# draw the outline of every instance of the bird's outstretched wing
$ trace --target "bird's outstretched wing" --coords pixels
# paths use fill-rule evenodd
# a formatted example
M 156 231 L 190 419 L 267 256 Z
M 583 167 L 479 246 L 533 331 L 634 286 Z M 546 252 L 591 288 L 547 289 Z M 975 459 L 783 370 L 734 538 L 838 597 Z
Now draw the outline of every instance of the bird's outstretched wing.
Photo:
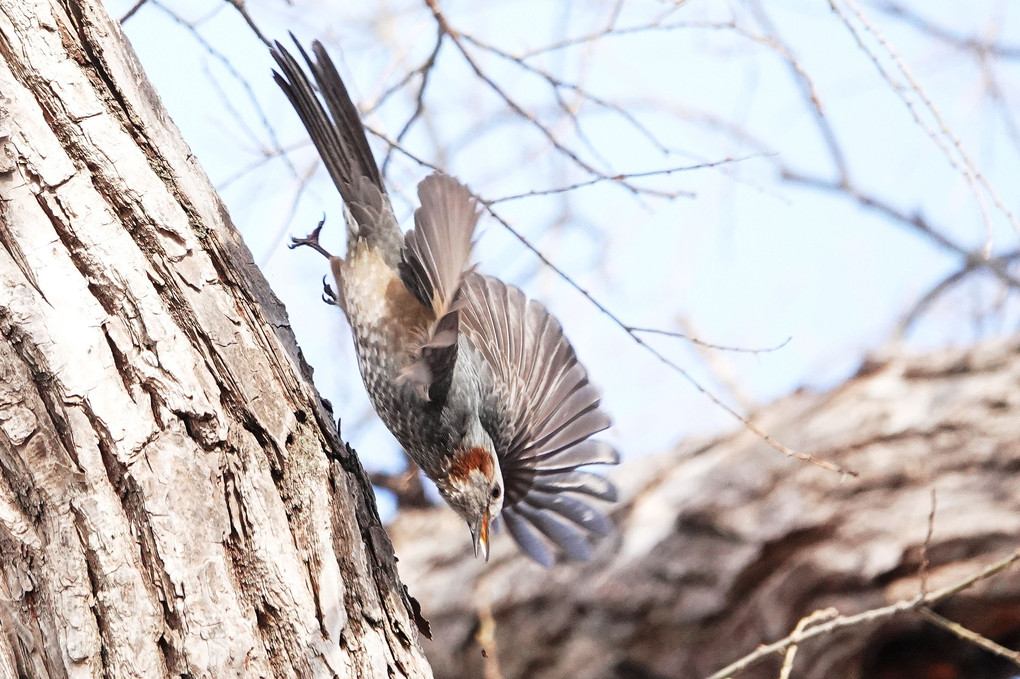
M 555 318 L 538 301 L 528 300 L 519 289 L 470 270 L 462 278 L 458 299 L 462 330 L 481 354 L 489 369 L 489 388 L 483 392 L 482 421 L 496 445 L 505 487 L 503 519 L 516 542 L 535 560 L 547 566 L 554 562 L 554 547 L 577 559 L 586 560 L 591 554 L 590 534 L 605 535 L 612 526 L 603 514 L 582 499 L 586 496 L 615 501 L 615 487 L 604 477 L 578 468 L 592 464 L 616 464 L 620 458 L 612 446 L 589 438 L 610 426 L 610 419 L 599 407 L 600 397 Z

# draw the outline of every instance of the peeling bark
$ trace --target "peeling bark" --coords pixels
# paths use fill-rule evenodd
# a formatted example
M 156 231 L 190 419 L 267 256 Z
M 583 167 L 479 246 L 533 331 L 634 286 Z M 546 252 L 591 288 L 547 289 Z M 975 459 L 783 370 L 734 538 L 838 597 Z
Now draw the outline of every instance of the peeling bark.
M 586 565 L 560 565 L 547 572 L 517 555 L 506 535 L 494 541 L 489 566 L 471 560 L 462 522 L 444 509 L 402 512 L 390 529 L 398 555 L 433 629 L 433 642 L 423 644 L 438 677 L 539 677 L 546 679 L 706 677 L 762 645 L 786 637 L 804 616 L 832 606 L 845 615 L 873 609 L 957 582 L 1020 547 L 1020 341 L 1015 339 L 979 347 L 867 364 L 852 380 L 828 394 L 799 393 L 766 408 L 754 423 L 784 443 L 859 472 L 859 478 L 848 478 L 784 457 L 748 432 L 686 443 L 667 455 L 629 461 L 614 474 L 624 496 L 614 515 L 620 529 Z M 792 675 L 795 679 L 855 679 L 941 677 L 1004 679 L 1018 675 L 1018 666 L 933 626 L 916 611 L 813 639 L 799 647 Z M 1015 567 L 939 604 L 938 612 L 1006 646 L 1020 648 L 1020 569 Z M 773 656 L 733 676 L 743 678 L 777 678 L 782 656 Z M 937 500 L 924 585 L 919 577 L 934 488 Z
M 0 0 L 0 554 L 0 677 L 430 676 L 366 476 L 353 453 L 343 445 L 312 387 L 282 308 L 255 267 L 216 195 L 154 95 L 123 36 L 95 1 Z

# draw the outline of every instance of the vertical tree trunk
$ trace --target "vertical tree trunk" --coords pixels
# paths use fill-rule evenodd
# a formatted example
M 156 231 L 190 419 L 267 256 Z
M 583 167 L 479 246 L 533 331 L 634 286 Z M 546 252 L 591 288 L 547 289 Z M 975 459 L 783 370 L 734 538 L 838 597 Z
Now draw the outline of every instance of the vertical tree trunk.
M 0 627 L 0 677 L 319 676 L 430 676 L 365 475 L 353 453 L 341 444 L 309 381 L 282 308 L 269 291 L 212 189 L 157 100 L 117 25 L 91 0 L 0 0 Z

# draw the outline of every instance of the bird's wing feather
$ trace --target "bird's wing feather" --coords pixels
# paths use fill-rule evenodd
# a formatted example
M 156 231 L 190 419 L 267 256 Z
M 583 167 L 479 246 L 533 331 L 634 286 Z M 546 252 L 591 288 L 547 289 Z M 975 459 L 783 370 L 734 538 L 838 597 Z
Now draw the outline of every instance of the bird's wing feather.
M 587 558 L 591 548 L 584 531 L 599 535 L 609 532 L 609 519 L 575 495 L 615 500 L 615 487 L 605 478 L 576 468 L 592 464 L 616 464 L 619 455 L 612 446 L 589 438 L 610 426 L 609 417 L 599 408 L 600 398 L 559 324 L 539 302 L 527 299 L 519 289 L 471 270 L 463 275 L 457 300 L 462 328 L 488 367 L 488 386 L 483 390 L 482 421 L 496 447 L 505 486 L 503 514 L 509 530 L 522 549 L 542 564 L 552 559 L 548 541 L 573 558 Z
M 438 318 L 450 311 L 463 272 L 467 268 L 475 225 L 479 217 L 478 208 L 469 191 L 456 180 L 447 175 L 437 173 L 426 178 L 417 186 L 421 205 L 414 213 L 415 226 L 404 238 L 400 271 L 403 282 L 422 304 L 433 310 Z
M 474 231 L 479 215 L 478 208 L 469 191 L 453 178 L 442 174 L 433 174 L 419 183 L 418 192 L 421 205 L 415 212 L 415 227 L 406 234 L 398 268 L 404 284 L 418 300 L 435 314 L 436 320 L 417 358 L 404 373 L 404 378 L 414 384 L 424 396 L 433 402 L 442 402 L 448 394 L 456 361 L 459 330 L 459 313 L 454 304 L 463 272 L 468 265 Z

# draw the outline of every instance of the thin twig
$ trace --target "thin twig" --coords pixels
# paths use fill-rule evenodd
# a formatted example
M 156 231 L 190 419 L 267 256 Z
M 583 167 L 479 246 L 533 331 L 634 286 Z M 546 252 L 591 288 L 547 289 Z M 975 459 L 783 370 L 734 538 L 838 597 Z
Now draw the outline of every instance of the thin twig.
M 930 565 L 930 547 L 933 535 L 937 501 L 936 489 L 932 487 L 931 492 L 930 509 L 928 518 L 926 535 L 921 547 L 921 561 L 919 569 L 920 589 L 920 593 L 922 597 L 926 596 L 928 592 L 928 572 Z
M 547 189 L 534 190 L 493 199 L 487 201 L 487 205 L 493 205 L 529 197 L 544 196 L 571 192 L 578 189 L 608 182 L 618 184 L 624 184 L 632 179 L 662 176 L 669 176 L 676 173 L 701 169 L 713 168 L 719 166 L 737 163 L 747 160 L 762 157 L 769 154 L 755 154 L 736 158 L 727 158 L 711 162 L 705 162 L 691 165 L 632 173 L 620 173 L 613 175 L 603 175 L 566 186 Z M 696 195 L 692 192 L 677 190 L 667 192 L 650 189 L 639 189 L 643 193 L 674 200 L 678 196 L 692 197 Z M 626 184 L 627 189 L 633 192 L 634 188 L 631 184 Z
M 968 38 L 957 35 L 943 28 L 898 4 L 890 3 L 878 3 L 873 6 L 880 11 L 909 23 L 925 33 L 965 51 L 971 51 L 980 55 L 1012 60 L 1020 59 L 1020 46 L 987 42 L 978 38 Z
M 979 258 L 968 258 L 965 262 L 963 268 L 949 275 L 934 286 L 920 299 L 914 305 L 898 324 L 895 333 L 895 338 L 903 339 L 920 317 L 941 295 L 976 271 L 981 271 L 994 265 L 999 266 L 1009 264 L 1020 258 L 1020 250 L 1016 250 L 987 260 Z M 989 266 L 985 266 L 986 262 Z
M 237 70 L 232 61 L 221 52 L 200 33 L 196 26 L 186 20 L 161 2 L 152 0 L 151 4 L 157 7 L 189 32 L 194 40 L 205 50 L 208 55 L 220 63 L 227 72 L 241 87 L 245 93 L 251 106 L 251 110 L 257 115 L 261 127 L 268 138 L 273 149 L 278 151 L 282 148 L 275 131 L 259 101 L 250 82 Z M 244 117 L 235 108 L 230 97 L 224 95 L 218 86 L 217 91 L 221 96 L 225 107 L 233 113 L 233 117 L 240 128 L 248 132 L 248 136 L 257 144 L 260 138 L 244 123 Z M 230 0 L 230 4 L 242 14 L 259 37 L 265 42 L 264 38 L 259 33 L 239 0 Z M 298 174 L 286 153 L 282 153 L 283 163 L 294 177 Z
M 496 619 L 492 609 L 492 594 L 491 587 L 484 580 L 480 585 L 476 594 L 480 600 L 478 607 L 478 626 L 475 638 L 481 649 L 483 660 L 483 679 L 503 679 L 499 659 L 499 651 L 496 639 Z
M 521 57 L 512 55 L 473 36 L 465 34 L 463 38 L 477 46 L 515 64 L 520 68 L 545 80 L 554 90 L 565 89 L 598 106 L 615 113 L 624 119 L 646 138 L 659 151 L 665 153 L 674 152 L 667 147 L 643 124 L 630 112 L 619 105 L 597 96 L 577 84 L 564 81 L 546 71 L 528 63 Z M 573 112 L 567 111 L 572 116 Z
M 590 43 L 612 37 L 619 37 L 651 32 L 669 32 L 680 29 L 730 29 L 735 27 L 734 22 L 688 22 L 662 23 L 661 17 L 653 21 L 643 24 L 624 27 L 611 27 L 584 35 L 558 41 L 521 53 L 520 58 L 524 60 L 567 48 L 586 45 Z
M 820 625 L 798 632 L 794 632 L 779 641 L 760 646 L 754 651 L 707 677 L 705 679 L 727 679 L 769 656 L 785 652 L 791 645 L 802 645 L 805 641 L 843 629 L 871 623 L 882 620 L 937 603 L 1001 572 L 1020 560 L 1020 550 L 1016 550 L 1007 557 L 950 586 L 945 587 L 922 597 L 918 596 L 882 607 L 869 610 L 858 614 L 841 616 Z
M 853 0 L 839 0 L 852 12 L 863 27 L 879 44 L 904 77 L 911 91 L 915 94 L 938 125 L 938 133 L 923 121 L 912 100 L 906 96 L 906 88 L 887 71 L 873 50 L 866 45 L 859 31 L 846 16 L 835 0 L 830 0 L 830 6 L 854 37 L 858 44 L 904 103 L 914 119 L 943 152 L 950 164 L 960 172 L 971 186 L 986 225 L 986 242 L 984 253 L 986 258 L 990 256 L 992 244 L 992 226 L 981 188 L 991 197 L 995 205 L 1006 217 L 1016 232 L 1020 235 L 1020 223 L 1002 200 L 997 191 L 973 161 L 957 136 L 949 127 L 938 109 L 921 87 L 900 55 L 870 21 Z
M 279 251 L 279 247 L 285 239 L 298 208 L 299 201 L 309 186 L 316 170 L 320 167 L 321 161 L 317 161 L 309 166 L 307 170 L 298 180 L 298 187 L 294 192 L 286 218 L 281 221 L 281 225 L 270 242 L 270 246 L 259 259 L 258 266 L 263 269 L 268 265 L 275 253 Z
M 920 613 L 925 619 L 963 639 L 981 647 L 990 652 L 1006 659 L 1020 667 L 1020 652 L 1005 647 L 984 636 L 973 631 L 935 612 L 929 608 L 921 608 Z
M 762 37 L 751 34 L 745 34 L 748 38 L 761 42 L 772 49 L 786 62 L 795 83 L 805 100 L 831 159 L 836 168 L 838 178 L 840 182 L 848 181 L 849 176 L 846 161 L 831 124 L 824 113 L 822 102 L 811 79 L 791 52 L 778 38 L 778 31 L 760 3 L 755 3 L 750 6 L 755 10 L 759 23 L 775 37 Z
M 701 347 L 718 350 L 739 353 L 746 353 L 757 354 L 774 352 L 783 348 L 792 341 L 792 337 L 788 337 L 778 344 L 770 347 L 758 348 L 742 347 L 710 343 L 684 333 L 653 328 L 649 328 L 632 326 L 628 326 L 628 332 L 654 334 L 683 339 Z
M 811 625 L 830 620 L 838 616 L 838 610 L 834 608 L 828 608 L 815 611 L 798 622 L 793 633 L 801 633 Z M 797 651 L 799 647 L 797 644 L 793 644 L 787 649 L 782 667 L 780 672 L 779 679 L 790 679 Z
M 149 0 L 137 0 L 135 4 L 120 18 L 119 22 L 122 26 Z
M 443 43 L 444 34 L 442 30 L 438 28 L 435 43 L 432 50 L 421 66 L 410 72 L 402 82 L 409 82 L 411 77 L 415 74 L 420 74 L 421 78 L 415 97 L 415 108 L 396 137 L 396 142 L 401 143 L 414 124 L 422 115 L 425 109 L 424 100 L 427 86 L 437 58 Z M 392 157 L 392 147 L 390 147 L 385 154 L 381 167 L 381 173 L 385 176 Z M 392 89 L 381 98 L 379 103 L 393 91 Z
M 1009 287 L 1020 290 L 1020 280 L 1009 272 L 1005 262 L 995 257 L 986 259 L 981 252 L 969 249 L 956 243 L 934 227 L 921 214 L 909 214 L 880 199 L 864 193 L 852 184 L 843 184 L 801 174 L 791 169 L 781 167 L 780 171 L 784 180 L 816 189 L 839 194 L 852 199 L 862 206 L 884 215 L 895 223 L 907 226 L 923 235 L 943 248 L 952 252 L 973 263 L 975 268 L 985 268 Z
M 479 79 L 483 82 L 504 101 L 507 106 L 537 129 L 556 150 L 575 163 L 578 167 L 595 176 L 604 176 L 602 172 L 583 159 L 573 150 L 563 145 L 554 133 L 544 124 L 526 110 L 484 71 L 468 50 L 462 35 L 452 27 L 440 9 L 437 0 L 423 0 L 430 9 L 441 30 L 452 40 L 468 65 Z
M 235 8 L 255 35 L 268 47 L 272 46 L 271 42 L 267 39 L 258 27 L 253 18 L 247 11 L 245 4 L 245 0 L 225 0 Z

